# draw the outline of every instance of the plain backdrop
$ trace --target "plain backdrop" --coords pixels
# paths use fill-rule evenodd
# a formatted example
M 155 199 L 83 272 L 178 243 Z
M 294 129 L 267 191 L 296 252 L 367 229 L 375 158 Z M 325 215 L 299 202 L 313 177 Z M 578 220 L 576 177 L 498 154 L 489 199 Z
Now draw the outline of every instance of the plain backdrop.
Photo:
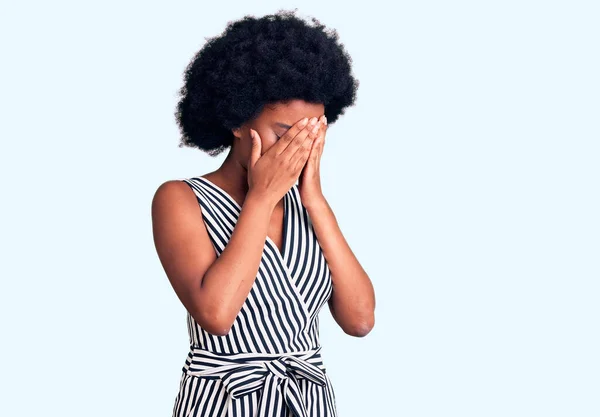
M 157 187 L 166 180 L 202 175 L 219 167 L 225 155 L 213 158 L 193 148 L 181 148 L 173 114 L 185 67 L 207 38 L 221 34 L 228 21 L 294 8 L 336 30 L 353 60 L 353 71 L 360 84 L 356 105 L 330 127 L 322 161 L 322 185 L 346 239 L 373 282 L 377 300 L 375 328 L 363 339 L 344 334 L 325 307 L 320 313 L 323 356 L 335 390 L 340 417 L 385 415 L 406 417 L 475 416 L 600 416 L 600 219 L 600 24 L 600 7 L 593 1 L 499 1 L 327 2 L 307 0 L 302 2 L 165 2 L 5 2 L 0 15 L 1 194 L 0 416 L 170 416 L 188 346 L 185 309 L 174 293 L 159 262 L 152 240 L 150 204 Z

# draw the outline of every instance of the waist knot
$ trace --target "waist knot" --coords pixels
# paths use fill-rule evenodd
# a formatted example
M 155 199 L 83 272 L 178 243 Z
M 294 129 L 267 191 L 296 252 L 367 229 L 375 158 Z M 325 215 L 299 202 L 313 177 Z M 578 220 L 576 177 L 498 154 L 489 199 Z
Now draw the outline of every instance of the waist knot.
M 234 401 L 262 388 L 263 392 L 260 402 L 258 415 L 267 415 L 268 406 L 278 396 L 282 396 L 287 405 L 297 417 L 307 417 L 307 412 L 298 380 L 305 379 L 323 387 L 327 383 L 325 375 L 326 370 L 320 354 L 321 347 L 305 351 L 280 353 L 240 353 L 226 354 L 213 352 L 192 346 L 182 370 L 189 375 L 214 379 L 220 379 L 229 395 L 229 417 L 234 415 Z

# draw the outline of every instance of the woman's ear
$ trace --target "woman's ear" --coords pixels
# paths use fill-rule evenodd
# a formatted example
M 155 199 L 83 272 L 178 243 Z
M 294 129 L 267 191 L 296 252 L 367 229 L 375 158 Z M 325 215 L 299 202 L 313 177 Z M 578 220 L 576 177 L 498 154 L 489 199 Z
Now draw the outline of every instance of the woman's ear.
M 239 128 L 232 129 L 232 132 L 236 138 L 241 139 L 241 128 L 237 127 Z

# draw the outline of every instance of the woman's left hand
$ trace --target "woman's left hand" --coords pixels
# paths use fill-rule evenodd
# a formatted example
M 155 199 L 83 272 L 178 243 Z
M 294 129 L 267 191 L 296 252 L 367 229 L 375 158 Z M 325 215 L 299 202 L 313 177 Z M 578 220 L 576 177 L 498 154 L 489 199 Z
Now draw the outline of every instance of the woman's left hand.
M 324 198 L 321 187 L 320 178 L 320 160 L 323 150 L 327 128 L 327 121 L 324 115 L 320 118 L 321 124 L 318 136 L 314 141 L 307 161 L 299 177 L 299 186 L 300 196 L 302 203 L 305 207 L 318 202 Z

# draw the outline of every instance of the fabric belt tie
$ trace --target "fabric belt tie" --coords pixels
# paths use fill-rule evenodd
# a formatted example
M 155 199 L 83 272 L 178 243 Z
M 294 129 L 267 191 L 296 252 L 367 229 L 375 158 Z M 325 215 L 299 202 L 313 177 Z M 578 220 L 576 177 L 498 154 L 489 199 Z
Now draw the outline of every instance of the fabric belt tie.
M 216 353 L 192 346 L 188 355 L 183 371 L 190 375 L 212 379 L 220 379 L 229 395 L 228 406 L 228 416 L 234 416 L 233 402 L 238 399 L 263 388 L 258 411 L 258 415 L 268 415 L 277 397 L 282 396 L 286 404 L 296 417 L 308 417 L 308 415 L 298 381 L 300 379 L 306 379 L 321 386 L 326 386 L 325 368 L 322 362 L 320 353 L 321 347 L 312 350 L 272 354 L 268 353 L 242 353 L 228 354 Z

